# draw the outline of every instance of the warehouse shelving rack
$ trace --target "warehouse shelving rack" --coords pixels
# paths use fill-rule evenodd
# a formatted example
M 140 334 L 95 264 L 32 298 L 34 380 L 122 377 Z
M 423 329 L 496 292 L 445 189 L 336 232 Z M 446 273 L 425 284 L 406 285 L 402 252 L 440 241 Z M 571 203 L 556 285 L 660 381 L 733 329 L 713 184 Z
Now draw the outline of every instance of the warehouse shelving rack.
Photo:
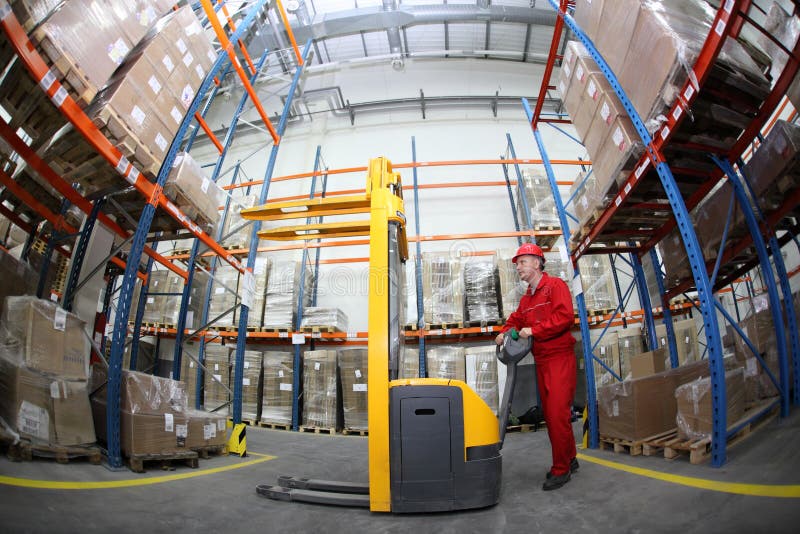
M 743 168 L 741 156 L 773 114 L 798 69 L 799 42 L 791 51 L 780 45 L 788 56 L 787 64 L 754 118 L 727 153 L 714 155 L 719 169 L 707 176 L 701 176 L 705 181 L 688 199 L 683 197 L 662 153 L 697 97 L 726 39 L 739 33 L 744 23 L 760 29 L 747 14 L 751 2 L 730 0 L 721 3 L 709 33 L 693 67 L 695 82 L 688 80 L 681 91 L 681 97 L 667 115 L 668 119 L 652 137 L 625 94 L 616 77 L 590 40 L 576 24 L 570 13 L 574 2 L 548 0 L 559 16 L 556 24 L 540 96 L 548 90 L 557 49 L 565 23 L 589 51 L 618 95 L 645 145 L 645 153 L 626 182 L 571 254 L 574 265 L 582 255 L 626 251 L 640 257 L 648 253 L 655 269 L 663 303 L 693 287 L 696 291 L 699 309 L 703 319 L 711 377 L 713 410 L 712 465 L 718 467 L 726 462 L 726 439 L 740 429 L 726 429 L 726 398 L 722 349 L 717 313 L 722 313 L 752 349 L 752 344 L 714 297 L 715 290 L 730 284 L 759 263 L 764 271 L 777 338 L 783 340 L 783 320 L 778 289 L 779 284 L 788 304 L 791 299 L 787 275 L 780 252 L 780 245 L 772 229 L 783 216 L 798 204 L 797 191 L 775 212 L 756 218 L 751 206 L 758 199 L 748 197 L 748 183 L 736 175 L 732 162 Z M 697 205 L 726 174 L 734 188 L 740 205 L 744 211 L 751 234 L 736 245 L 734 253 L 719 254 L 717 264 L 705 262 L 688 212 Z M 671 216 L 655 231 L 627 232 L 625 239 L 642 242 L 639 246 L 597 246 L 614 233 L 616 224 L 624 210 L 638 209 L 629 199 L 639 183 L 658 179 L 671 209 Z M 667 292 L 660 278 L 661 268 L 653 247 L 677 225 L 690 262 L 693 279 Z M 789 414 L 788 364 L 785 346 L 779 345 L 780 384 L 773 378 L 781 394 L 779 400 L 782 417 Z M 790 304 L 786 308 L 791 342 L 792 362 L 795 372 L 793 403 L 799 404 L 797 320 Z M 587 366 L 589 409 L 589 446 L 598 447 L 597 411 L 592 366 Z M 548 160 L 538 127 L 542 121 L 540 104 L 533 110 L 524 102 L 526 113 L 543 159 Z M 593 359 L 591 348 L 586 342 L 585 306 L 580 292 L 578 296 L 585 356 Z M 736 254 L 752 244 L 758 252 L 757 261 L 731 262 Z M 550 162 L 545 162 L 546 169 L 557 203 L 560 201 Z M 558 205 L 566 242 L 570 241 L 563 206 Z M 770 253 L 779 277 L 776 283 L 769 260 Z M 769 406 L 752 417 L 757 419 L 774 406 Z M 753 350 L 762 367 L 767 368 L 758 352 Z M 762 231 L 766 235 L 771 249 L 765 247 Z M 650 307 L 644 306 L 646 315 L 650 315 Z M 637 276 L 644 275 L 637 266 Z M 671 355 L 674 339 L 670 340 Z
M 0 4 L 0 19 L 4 32 L 3 36 L 13 48 L 13 52 L 59 111 L 116 170 L 124 180 L 141 194 L 146 202 L 138 221 L 129 221 L 135 229 L 131 234 L 103 213 L 100 202 L 93 203 L 83 197 L 47 165 L 5 121 L 0 120 L 0 133 L 14 152 L 51 185 L 69 202 L 88 215 L 84 228 L 86 236 L 97 220 L 131 245 L 126 262 L 112 255 L 110 260 L 125 271 L 118 289 L 106 293 L 120 292 L 111 338 L 109 369 L 107 422 L 108 426 L 108 461 L 113 468 L 121 465 L 119 426 L 120 422 L 119 403 L 122 358 L 128 331 L 128 318 L 135 279 L 145 277 L 139 270 L 140 256 L 147 253 L 149 267 L 155 260 L 185 280 L 191 277 L 193 270 L 182 269 L 147 246 L 148 236 L 157 208 L 161 208 L 177 221 L 175 227 L 185 229 L 214 254 L 220 257 L 242 273 L 252 272 L 252 257 L 245 265 L 222 247 L 161 193 L 168 172 L 192 121 L 197 120 L 199 128 L 208 129 L 198 111 L 202 96 L 194 100 L 173 141 L 155 183 L 150 183 L 92 123 L 52 73 L 46 63 L 30 44 L 28 37 L 6 2 Z M 202 7 L 226 54 L 220 54 L 197 94 L 205 95 L 213 83 L 219 83 L 216 75 L 227 63 L 234 67 L 271 135 L 273 144 L 271 163 L 262 191 L 265 197 L 280 138 L 260 103 L 238 59 L 231 42 L 239 43 L 266 5 L 266 0 L 254 1 L 236 29 L 231 18 L 227 18 L 233 33 L 229 40 L 209 0 L 202 0 Z M 65 226 L 62 219 L 36 202 L 29 202 L 31 206 L 50 221 L 54 228 L 78 235 L 77 229 Z M 73 271 L 70 275 L 70 293 L 75 290 L 85 250 L 82 239 L 73 254 Z M 305 58 L 298 57 L 298 66 L 302 67 Z M 285 127 L 286 112 L 279 128 Z M 215 9 L 225 8 L 221 1 Z M 3 183 L 10 189 L 16 184 Z M 243 346 L 238 352 L 241 359 Z M 249 66 L 255 69 L 248 57 Z

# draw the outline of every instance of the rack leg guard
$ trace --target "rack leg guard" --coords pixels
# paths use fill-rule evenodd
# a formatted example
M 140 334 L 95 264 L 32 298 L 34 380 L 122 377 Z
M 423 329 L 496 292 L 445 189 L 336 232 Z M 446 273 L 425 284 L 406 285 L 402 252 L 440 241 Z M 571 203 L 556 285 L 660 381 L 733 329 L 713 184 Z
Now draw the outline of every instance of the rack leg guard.
M 235 454 L 245 458 L 246 454 L 246 429 L 247 425 L 243 423 L 238 423 L 234 424 L 230 421 L 228 421 L 229 427 L 232 427 L 231 435 L 228 441 L 228 446 L 229 454 Z

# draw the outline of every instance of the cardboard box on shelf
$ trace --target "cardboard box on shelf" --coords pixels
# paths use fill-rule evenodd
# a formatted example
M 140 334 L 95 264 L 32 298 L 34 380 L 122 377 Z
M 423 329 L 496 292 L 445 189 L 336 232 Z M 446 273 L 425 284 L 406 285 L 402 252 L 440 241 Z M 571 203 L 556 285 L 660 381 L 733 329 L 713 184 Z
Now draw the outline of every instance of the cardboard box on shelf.
M 219 414 L 196 410 L 188 410 L 185 414 L 187 418 L 186 447 L 190 449 L 224 446 L 227 442 L 227 429 L 226 427 L 227 417 Z
M 674 390 L 677 401 L 677 413 L 676 420 L 680 436 L 692 439 L 701 439 L 710 436 L 712 431 L 713 415 L 710 378 L 703 378 L 682 385 Z M 744 371 L 741 367 L 725 373 L 726 403 L 726 429 L 743 417 L 745 408 L 745 396 Z
M 128 457 L 133 455 L 170 453 L 179 450 L 187 450 L 188 420 L 183 412 L 155 414 L 139 413 L 131 413 L 127 411 L 120 411 L 120 446 L 123 456 Z M 92 398 L 92 411 L 98 438 L 104 442 L 107 435 L 106 412 L 107 408 L 105 397 L 97 395 Z
M 338 363 L 342 389 L 343 425 L 345 429 L 368 430 L 368 393 L 367 389 L 368 373 L 368 363 L 367 350 L 363 348 L 348 348 L 339 350 Z
M 600 28 L 600 24 L 604 6 L 605 0 L 577 0 L 575 3 L 574 18 L 577 24 L 592 41 L 596 42 Z
M 614 73 L 618 75 L 622 72 L 642 5 L 641 0 L 616 0 L 604 2 L 596 38 L 594 42 L 598 50 Z
M 636 355 L 630 357 L 630 362 L 631 374 L 633 379 L 640 378 L 661 372 L 665 370 L 665 359 L 668 351 L 663 348 L 656 349 L 658 350 L 646 352 Z
M 582 139 L 586 139 L 592 126 L 594 117 L 605 95 L 609 94 L 613 90 L 603 74 L 599 72 L 589 74 L 581 99 L 582 101 L 575 116 L 571 116 L 578 135 Z M 589 152 L 590 156 L 594 152 Z
M 602 436 L 636 441 L 659 434 L 675 427 L 675 417 L 676 409 L 673 400 L 675 387 L 673 378 L 663 373 L 616 383 L 596 388 L 599 408 L 599 431 Z

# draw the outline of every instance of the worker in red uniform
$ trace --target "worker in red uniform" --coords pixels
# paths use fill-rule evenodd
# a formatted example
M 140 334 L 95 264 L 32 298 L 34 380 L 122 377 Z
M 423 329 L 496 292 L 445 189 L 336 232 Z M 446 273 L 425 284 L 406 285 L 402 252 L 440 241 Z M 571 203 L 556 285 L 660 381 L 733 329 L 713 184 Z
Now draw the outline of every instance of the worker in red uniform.
M 580 467 L 576 458 L 576 446 L 572 428 L 572 406 L 576 385 L 576 358 L 574 352 L 575 340 L 570 331 L 575 320 L 569 287 L 560 279 L 544 273 L 545 261 L 542 249 L 534 244 L 527 243 L 522 245 L 512 259 L 520 279 L 528 283 L 528 288 L 515 312 L 510 315 L 496 340 L 496 344 L 502 344 L 505 332 L 515 327 L 522 338 L 533 337 L 532 351 L 536 366 L 537 383 L 552 453 L 552 465 L 542 486 L 545 491 L 558 489 L 569 481 L 572 473 Z

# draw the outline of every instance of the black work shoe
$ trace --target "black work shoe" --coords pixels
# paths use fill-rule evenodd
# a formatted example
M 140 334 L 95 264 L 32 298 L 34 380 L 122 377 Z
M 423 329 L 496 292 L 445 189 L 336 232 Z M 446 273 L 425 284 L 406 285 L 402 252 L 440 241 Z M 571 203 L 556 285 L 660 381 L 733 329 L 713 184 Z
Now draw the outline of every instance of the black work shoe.
M 557 489 L 561 487 L 567 483 L 571 479 L 571 474 L 568 472 L 562 475 L 551 475 L 544 483 L 542 487 L 543 491 L 549 491 Z
M 570 473 L 575 473 L 580 467 L 580 465 L 577 459 L 578 458 L 573 458 L 570 462 Z M 549 479 L 553 477 L 552 473 L 549 470 L 546 474 L 546 478 Z

